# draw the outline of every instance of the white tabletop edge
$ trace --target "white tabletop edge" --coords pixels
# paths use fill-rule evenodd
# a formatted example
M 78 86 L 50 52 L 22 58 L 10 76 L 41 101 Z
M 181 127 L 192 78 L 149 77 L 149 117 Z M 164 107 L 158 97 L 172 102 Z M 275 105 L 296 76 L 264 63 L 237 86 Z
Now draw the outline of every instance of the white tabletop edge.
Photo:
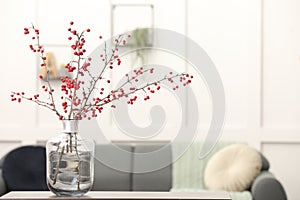
M 85 195 L 81 197 L 57 197 L 52 193 L 48 191 L 14 191 L 0 197 L 0 199 L 25 199 L 82 199 L 94 199 L 105 200 L 123 199 L 121 200 L 130 199 L 155 199 L 153 200 L 159 199 L 168 200 L 166 199 L 173 200 L 179 199 L 184 200 L 231 200 L 230 196 L 228 192 L 134 192 L 136 191 L 130 192 L 126 192 L 106 191 L 102 192 L 94 191 L 89 192 Z

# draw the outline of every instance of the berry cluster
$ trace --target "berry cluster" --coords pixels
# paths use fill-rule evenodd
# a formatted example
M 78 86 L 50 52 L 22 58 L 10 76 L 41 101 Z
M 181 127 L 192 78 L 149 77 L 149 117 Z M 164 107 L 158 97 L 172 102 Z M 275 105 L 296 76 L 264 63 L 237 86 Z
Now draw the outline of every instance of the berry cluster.
M 55 101 L 53 94 L 55 91 L 52 87 L 49 78 L 49 71 L 46 65 L 46 60 L 44 47 L 40 43 L 40 31 L 33 26 L 28 28 L 24 28 L 24 35 L 31 35 L 31 39 L 38 44 L 28 46 L 32 52 L 37 53 L 41 60 L 41 68 L 45 68 L 47 72 L 46 76 L 40 75 L 39 77 L 43 83 L 42 91 L 49 97 L 45 100 L 40 99 L 40 95 L 36 94 L 32 97 L 26 96 L 24 92 L 12 92 L 10 100 L 19 102 L 23 99 L 34 102 L 39 105 L 47 108 L 55 112 L 59 119 L 90 119 L 99 115 L 103 110 L 105 105 L 110 104 L 110 107 L 115 108 L 113 102 L 125 97 L 128 104 L 133 105 L 139 99 L 136 93 L 139 91 L 144 91 L 143 101 L 148 101 L 151 95 L 155 93 L 161 89 L 160 83 L 164 81 L 168 81 L 174 85 L 173 90 L 178 90 L 181 86 L 174 83 L 180 82 L 182 86 L 186 86 L 191 83 L 193 76 L 185 73 L 175 74 L 171 72 L 158 80 L 144 84 L 138 85 L 140 78 L 145 74 L 151 75 L 155 72 L 154 68 L 149 68 L 141 67 L 128 74 L 125 74 L 126 80 L 120 87 L 110 91 L 106 89 L 104 85 L 111 84 L 111 80 L 104 75 L 107 70 L 112 70 L 120 66 L 122 62 L 118 54 L 119 47 L 126 44 L 131 35 L 120 35 L 114 38 L 114 46 L 107 50 L 106 43 L 103 52 L 99 55 L 100 59 L 103 63 L 103 68 L 99 69 L 99 74 L 93 74 L 88 70 L 91 65 L 92 58 L 85 56 L 86 52 L 85 45 L 85 34 L 91 31 L 89 28 L 80 32 L 73 28 L 75 22 L 70 22 L 70 26 L 68 29 L 69 35 L 67 39 L 73 43 L 70 46 L 73 52 L 74 58 L 64 66 L 68 72 L 73 74 L 72 78 L 67 76 L 61 78 L 60 95 L 60 103 Z M 79 78 L 83 76 L 89 76 L 90 80 L 87 84 Z M 101 35 L 98 39 L 102 39 Z

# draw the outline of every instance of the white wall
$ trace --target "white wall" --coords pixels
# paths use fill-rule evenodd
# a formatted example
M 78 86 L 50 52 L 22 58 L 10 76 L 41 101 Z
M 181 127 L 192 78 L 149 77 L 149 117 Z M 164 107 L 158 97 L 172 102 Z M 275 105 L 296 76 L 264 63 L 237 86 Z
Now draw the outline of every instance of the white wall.
M 296 0 L 278 0 L 274 1 L 268 0 L 263 0 L 263 33 L 262 37 L 263 41 L 263 52 L 262 68 L 263 76 L 262 89 L 263 87 L 262 116 L 263 133 L 262 136 L 262 147 L 263 151 L 270 160 L 272 164 L 271 169 L 284 183 L 290 199 L 299 199 L 299 190 L 297 186 L 300 182 L 300 171 L 299 173 L 300 160 L 298 155 L 300 148 L 300 106 L 299 102 L 300 98 L 300 81 L 299 77 L 300 73 L 300 29 L 299 24 L 300 14 L 300 2 Z
M 94 1 L 90 0 L 83 3 L 79 0 L 67 1 L 54 0 L 49 2 L 38 0 L 1 0 L 0 5 L 1 25 L 0 40 L 2 46 L 0 53 L 2 60 L 0 79 L 0 132 L 0 156 L 9 150 L 19 145 L 44 141 L 60 132 L 60 123 L 47 111 L 41 110 L 37 107 L 29 103 L 20 104 L 10 103 L 10 91 L 21 90 L 37 92 L 39 83 L 36 77 L 38 71 L 36 67 L 36 58 L 29 52 L 27 39 L 23 36 L 22 29 L 32 22 L 37 24 L 41 30 L 42 39 L 48 44 L 68 44 L 64 34 L 70 20 L 74 20 L 82 28 L 90 27 L 92 30 L 88 49 L 92 50 L 98 44 L 95 39 L 100 32 L 107 39 L 110 35 L 110 4 L 121 3 L 150 3 L 154 5 L 155 11 L 155 27 L 169 29 L 185 34 L 203 47 L 214 62 L 222 78 L 226 94 L 226 121 L 223 135 L 223 139 L 234 140 L 243 140 L 260 150 L 268 157 L 271 163 L 271 171 L 282 181 L 290 199 L 296 200 L 300 194 L 296 187 L 300 181 L 300 174 L 299 170 L 300 160 L 297 156 L 300 148 L 300 92 L 300 81 L 298 77 L 300 72 L 300 36 L 299 20 L 300 6 L 298 0 L 212 0 L 208 1 L 200 0 L 168 0 L 162 1 L 154 0 L 144 1 L 130 0 Z M 210 121 L 209 97 L 202 80 L 198 79 L 194 88 L 200 103 L 201 115 L 205 118 L 201 123 L 200 128 L 205 130 Z M 149 113 L 148 107 L 144 104 L 137 107 L 140 112 L 132 111 L 132 116 L 139 116 L 136 123 L 149 122 L 141 113 Z M 161 97 L 157 96 L 153 103 L 162 102 L 168 111 L 169 101 L 161 101 Z M 167 139 L 173 137 L 167 129 L 164 135 L 155 139 Z M 129 139 L 117 133 L 111 139 Z M 178 122 L 171 120 L 169 128 Z M 175 100 L 171 105 L 177 105 Z

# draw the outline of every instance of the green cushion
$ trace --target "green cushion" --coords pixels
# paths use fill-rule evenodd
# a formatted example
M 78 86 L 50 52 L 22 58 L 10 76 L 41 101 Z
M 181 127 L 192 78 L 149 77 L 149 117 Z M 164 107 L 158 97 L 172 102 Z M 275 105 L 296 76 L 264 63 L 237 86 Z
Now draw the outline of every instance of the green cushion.
M 178 160 L 173 163 L 172 180 L 172 189 L 181 189 L 185 188 L 196 189 L 205 189 L 204 178 L 204 173 L 205 167 L 208 161 L 212 156 L 216 152 L 221 149 L 227 146 L 237 142 L 218 142 L 213 149 L 209 155 L 203 159 L 199 160 L 199 152 L 203 143 L 199 141 L 195 141 L 188 149 Z M 173 152 L 178 152 L 179 146 L 173 145 L 172 148 Z M 181 144 L 176 144 L 179 145 Z

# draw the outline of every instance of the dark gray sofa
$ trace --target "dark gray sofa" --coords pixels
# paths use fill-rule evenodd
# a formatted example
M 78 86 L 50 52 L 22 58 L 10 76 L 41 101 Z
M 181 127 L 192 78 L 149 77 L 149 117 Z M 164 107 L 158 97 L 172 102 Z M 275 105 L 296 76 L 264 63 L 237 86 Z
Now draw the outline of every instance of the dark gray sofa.
M 95 161 L 95 174 L 93 190 L 102 191 L 170 191 L 172 188 L 172 164 L 156 171 L 145 173 L 131 173 L 153 162 L 157 162 L 158 159 L 162 159 L 167 162 L 172 163 L 172 152 L 171 147 L 159 155 L 159 158 L 156 157 L 144 159 L 140 156 L 138 159 L 130 154 L 126 156 L 118 156 L 118 154 L 114 155 L 111 147 L 111 145 L 96 145 L 96 154 L 102 153 L 100 154 L 110 155 L 112 162 L 121 162 L 123 167 L 125 167 L 128 172 L 123 172 L 115 170 L 96 160 Z M 268 171 L 269 167 L 269 163 L 266 158 L 262 156 L 263 167 L 261 173 L 254 181 L 249 191 L 254 200 L 286 200 L 287 198 L 284 189 L 279 181 Z M 145 153 L 153 151 L 162 147 L 165 144 L 157 143 L 122 143 L 117 146 L 127 152 L 140 153 Z M 0 168 L 0 194 L 7 193 L 6 184 L 2 177 L 2 171 Z

